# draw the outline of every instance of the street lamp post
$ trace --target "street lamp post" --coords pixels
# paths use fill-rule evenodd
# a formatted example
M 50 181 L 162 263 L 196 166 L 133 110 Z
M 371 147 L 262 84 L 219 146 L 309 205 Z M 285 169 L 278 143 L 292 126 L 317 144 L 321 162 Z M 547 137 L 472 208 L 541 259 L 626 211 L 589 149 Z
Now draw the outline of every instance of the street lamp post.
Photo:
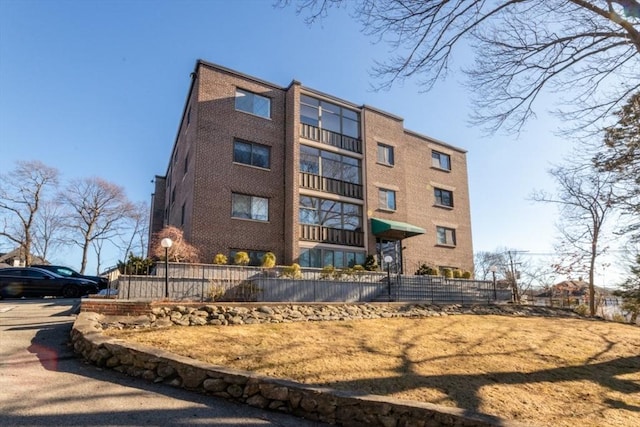
M 390 302 L 391 300 L 391 290 L 390 271 L 390 265 L 393 260 L 394 259 L 390 256 L 388 255 L 384 257 L 384 262 L 386 263 L 387 271 L 388 291 L 388 298 Z
M 169 297 L 168 274 L 168 251 L 171 246 L 172 246 L 173 242 L 170 238 L 163 238 L 161 241 L 161 245 L 165 250 L 165 298 Z
M 494 301 L 497 300 L 496 283 L 496 275 L 497 267 L 494 265 L 493 264 L 490 268 L 491 274 L 492 272 L 493 284 L 493 289 Z

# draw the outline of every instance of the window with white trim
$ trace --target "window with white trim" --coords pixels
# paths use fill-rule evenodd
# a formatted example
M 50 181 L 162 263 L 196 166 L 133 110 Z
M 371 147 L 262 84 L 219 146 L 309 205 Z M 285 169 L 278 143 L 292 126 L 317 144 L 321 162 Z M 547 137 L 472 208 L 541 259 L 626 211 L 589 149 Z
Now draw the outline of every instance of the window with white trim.
M 271 118 L 271 102 L 270 98 L 266 97 L 241 89 L 237 88 L 235 96 L 235 108 L 236 110 L 245 112 L 266 118 Z
M 377 148 L 377 162 L 385 165 L 394 166 L 394 147 L 380 143 L 378 143 Z
M 453 192 L 445 189 L 435 188 L 434 191 L 435 200 L 435 204 L 439 206 L 453 207 Z
M 387 210 L 396 210 L 396 191 L 380 188 L 379 191 L 379 208 Z
M 266 198 L 242 194 L 232 193 L 232 217 L 234 218 L 249 219 L 261 221 L 268 221 L 269 204 L 269 200 Z
M 450 246 L 456 246 L 456 229 L 438 226 L 436 228 L 437 244 L 441 245 Z
M 442 153 L 434 150 L 432 153 L 432 166 L 436 168 L 451 171 L 451 164 L 450 155 Z

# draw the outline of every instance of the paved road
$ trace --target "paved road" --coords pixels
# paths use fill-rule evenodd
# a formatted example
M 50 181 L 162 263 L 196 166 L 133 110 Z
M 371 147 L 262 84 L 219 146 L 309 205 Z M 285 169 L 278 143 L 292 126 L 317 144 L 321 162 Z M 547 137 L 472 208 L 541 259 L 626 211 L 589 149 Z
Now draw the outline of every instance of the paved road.
M 199 425 L 220 426 L 262 426 L 307 427 L 323 425 L 283 414 L 268 412 L 187 391 L 128 377 L 115 371 L 102 370 L 77 359 L 68 344 L 69 336 L 79 301 L 74 299 L 39 299 L 35 300 L 0 300 L 0 426 L 195 426 Z

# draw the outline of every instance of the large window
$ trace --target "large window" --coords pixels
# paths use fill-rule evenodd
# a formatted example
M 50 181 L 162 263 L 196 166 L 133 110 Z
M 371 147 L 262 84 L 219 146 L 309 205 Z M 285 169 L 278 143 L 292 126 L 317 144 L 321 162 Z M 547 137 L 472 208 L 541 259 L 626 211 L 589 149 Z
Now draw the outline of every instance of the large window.
M 354 158 L 307 146 L 301 144 L 300 149 L 300 171 L 324 177 L 356 184 L 361 184 L 361 169 L 360 160 Z
M 236 88 L 235 105 L 236 110 L 242 111 L 266 118 L 271 118 L 271 100 L 268 98 L 251 92 Z
M 435 197 L 435 201 L 436 205 L 449 207 L 453 207 L 453 194 L 451 191 L 438 188 L 435 188 L 434 191 Z
M 394 148 L 391 146 L 379 143 L 378 142 L 377 151 L 377 162 L 386 165 L 394 165 Z
M 237 218 L 249 219 L 261 221 L 268 221 L 269 200 L 266 198 L 234 193 L 232 196 L 232 217 Z
M 340 268 L 352 267 L 356 265 L 364 265 L 365 261 L 365 252 L 360 252 L 328 249 L 324 248 L 312 248 L 310 249 L 302 249 L 300 253 L 299 264 L 302 267 L 310 267 L 321 268 L 329 265 Z
M 392 190 L 384 189 L 380 188 L 379 191 L 379 208 L 387 210 L 396 210 L 396 192 Z
M 451 170 L 451 165 L 450 156 L 446 154 L 435 151 L 432 151 L 432 165 L 433 167 L 445 170 Z
M 452 246 L 456 246 L 456 230 L 451 228 L 437 226 L 436 230 L 437 240 L 437 244 L 441 245 Z
M 357 230 L 361 229 L 362 219 L 362 207 L 358 205 L 313 197 L 305 196 L 300 196 L 299 219 L 300 224 L 315 225 L 336 229 Z
M 329 102 L 319 100 L 306 95 L 301 95 L 300 119 L 302 123 L 348 136 L 354 138 L 359 138 L 360 133 L 359 118 L 359 113 L 354 111 Z
M 245 141 L 235 140 L 234 143 L 234 162 L 268 169 L 270 166 L 270 147 Z

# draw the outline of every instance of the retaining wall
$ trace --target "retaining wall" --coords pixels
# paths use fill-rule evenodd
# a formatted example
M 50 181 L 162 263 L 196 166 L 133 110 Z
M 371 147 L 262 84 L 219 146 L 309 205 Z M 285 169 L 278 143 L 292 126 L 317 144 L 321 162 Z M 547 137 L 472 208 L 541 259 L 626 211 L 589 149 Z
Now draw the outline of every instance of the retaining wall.
M 485 415 L 469 413 L 461 409 L 311 386 L 217 366 L 180 356 L 161 350 L 108 337 L 101 333 L 108 327 L 129 328 L 166 327 L 172 325 L 230 324 L 353 319 L 390 317 L 422 317 L 471 313 L 517 315 L 537 315 L 576 316 L 573 312 L 536 307 L 490 306 L 464 307 L 457 305 L 449 306 L 369 304 L 357 305 L 334 304 L 298 305 L 246 305 L 217 306 L 134 303 L 86 300 L 71 332 L 71 339 L 76 352 L 95 365 L 108 368 L 150 381 L 188 389 L 269 410 L 285 412 L 308 419 L 346 426 L 416 427 L 445 426 L 516 426 L 520 424 Z M 100 308 L 104 314 L 88 311 Z

